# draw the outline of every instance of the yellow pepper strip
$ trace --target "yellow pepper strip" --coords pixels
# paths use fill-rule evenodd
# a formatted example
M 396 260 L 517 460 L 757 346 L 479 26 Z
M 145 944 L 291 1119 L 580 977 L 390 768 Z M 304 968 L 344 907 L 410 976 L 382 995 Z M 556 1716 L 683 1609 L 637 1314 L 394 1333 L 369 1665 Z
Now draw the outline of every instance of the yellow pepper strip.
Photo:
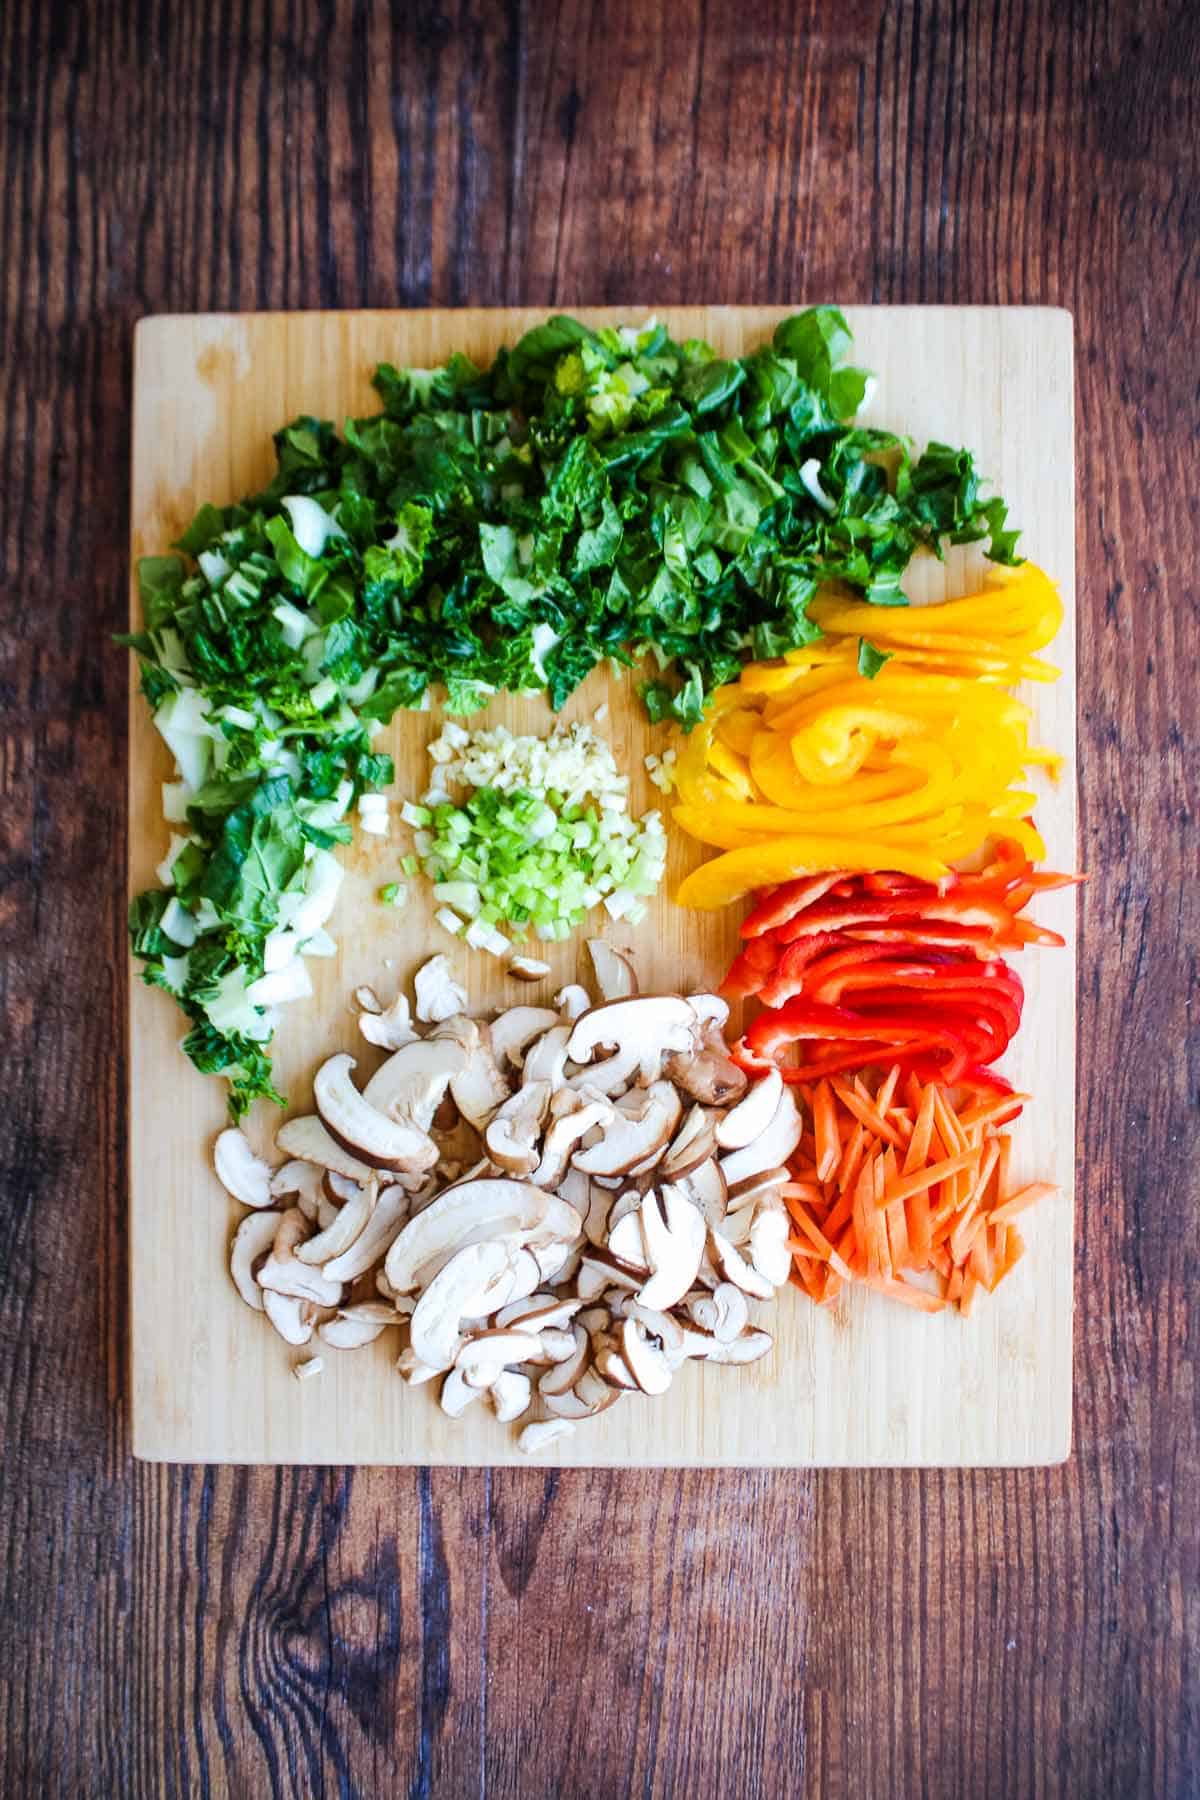
M 723 778 L 739 799 L 752 803 L 756 798 L 755 789 L 744 761 L 720 741 L 715 740 L 709 745 L 709 766 Z
M 889 869 L 934 882 L 949 872 L 946 864 L 928 853 L 850 837 L 788 836 L 731 850 L 701 865 L 682 882 L 675 896 L 678 903 L 710 911 L 744 897 L 757 888 L 832 869 L 863 871 Z

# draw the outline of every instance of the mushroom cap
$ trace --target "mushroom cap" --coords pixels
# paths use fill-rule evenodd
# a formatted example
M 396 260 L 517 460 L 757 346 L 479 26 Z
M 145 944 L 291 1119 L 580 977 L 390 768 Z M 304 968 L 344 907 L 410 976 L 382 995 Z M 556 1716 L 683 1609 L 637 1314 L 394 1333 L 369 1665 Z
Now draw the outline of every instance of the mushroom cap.
M 385 1266 L 388 1281 L 399 1295 L 415 1287 L 423 1267 L 451 1249 L 505 1234 L 514 1239 L 513 1248 L 535 1236 L 572 1240 L 581 1229 L 582 1221 L 575 1209 L 556 1196 L 529 1183 L 497 1177 L 484 1177 L 458 1183 L 442 1191 L 422 1212 L 409 1220 L 390 1247 Z
M 287 1120 L 276 1133 L 276 1147 L 288 1157 L 312 1163 L 325 1170 L 331 1170 L 351 1180 L 366 1183 L 373 1171 L 362 1159 L 352 1154 L 333 1139 L 318 1116 L 306 1115 Z
M 243 1217 L 231 1241 L 230 1256 L 231 1275 L 241 1297 L 253 1310 L 264 1311 L 262 1292 L 255 1278 L 254 1264 L 271 1252 L 281 1214 L 269 1211 L 255 1211 Z
M 568 1045 L 568 1057 L 579 1065 L 590 1061 L 598 1047 L 636 1048 L 644 1077 L 656 1079 L 663 1056 L 692 1049 L 697 1018 L 686 1000 L 673 996 L 644 996 L 611 1001 L 592 1008 L 575 1022 Z
M 737 1150 L 753 1142 L 769 1125 L 777 1110 L 784 1085 L 779 1070 L 771 1069 L 767 1074 L 753 1081 L 743 1099 L 730 1109 L 716 1125 L 716 1141 L 723 1149 Z
M 694 1282 L 705 1245 L 707 1228 L 704 1218 L 682 1189 L 672 1184 L 664 1184 L 661 1203 L 652 1192 L 643 1201 L 640 1216 L 647 1254 L 652 1273 L 639 1295 L 642 1306 L 664 1311 L 682 1299 Z
M 741 1148 L 727 1153 L 721 1159 L 722 1171 L 730 1188 L 767 1169 L 785 1165 L 799 1143 L 802 1131 L 802 1121 L 790 1088 L 784 1085 L 778 1099 L 775 1111 L 766 1125 L 753 1139 Z
M 602 939 L 588 939 L 587 946 L 598 990 L 603 1002 L 636 997 L 639 991 L 636 973 L 629 959 Z
M 432 1368 L 449 1368 L 455 1361 L 462 1342 L 461 1324 L 464 1319 L 482 1317 L 510 1297 L 509 1288 L 512 1271 L 512 1247 L 501 1239 L 468 1244 L 453 1255 L 422 1292 L 410 1320 L 410 1346 L 421 1361 Z
M 387 1250 L 404 1223 L 409 1213 L 410 1198 L 401 1187 L 391 1184 L 380 1190 L 375 1206 L 362 1230 L 343 1252 L 333 1257 L 322 1266 L 328 1279 L 349 1282 L 366 1273 Z
M 378 1195 L 378 1180 L 372 1178 L 341 1206 L 329 1224 L 315 1236 L 297 1245 L 294 1255 L 302 1262 L 322 1266 L 350 1248 L 362 1233 L 374 1213 Z
M 575 1167 L 591 1175 L 618 1175 L 628 1172 L 636 1165 L 653 1166 L 651 1161 L 667 1144 L 680 1116 L 681 1104 L 673 1086 L 667 1081 L 656 1081 L 643 1093 L 624 1097 L 631 1105 L 618 1107 L 601 1140 L 590 1148 L 576 1153 L 573 1159 Z
M 553 1008 L 530 1005 L 518 1005 L 502 1011 L 489 1027 L 492 1053 L 499 1067 L 520 1068 L 526 1047 L 536 1038 L 559 1023 L 558 1012 Z
M 623 1321 L 621 1335 L 623 1359 L 638 1387 L 644 1394 L 655 1395 L 664 1393 L 671 1385 L 672 1375 L 665 1355 L 652 1341 L 642 1322 L 636 1317 L 628 1317 Z
M 549 1081 L 529 1080 L 496 1110 L 486 1128 L 485 1143 L 490 1157 L 497 1166 L 514 1175 L 530 1176 L 541 1160 L 537 1141 L 550 1099 L 551 1089 Z
M 511 1423 L 521 1417 L 530 1405 L 532 1396 L 532 1385 L 528 1376 L 515 1369 L 503 1369 L 491 1384 L 489 1391 L 489 1398 L 493 1406 L 497 1420 L 501 1423 Z
M 453 1077 L 466 1067 L 467 1051 L 461 1043 L 449 1038 L 414 1039 L 396 1051 L 372 1076 L 363 1090 L 362 1100 L 390 1118 L 415 1124 L 422 1131 L 429 1132 L 436 1111 Z

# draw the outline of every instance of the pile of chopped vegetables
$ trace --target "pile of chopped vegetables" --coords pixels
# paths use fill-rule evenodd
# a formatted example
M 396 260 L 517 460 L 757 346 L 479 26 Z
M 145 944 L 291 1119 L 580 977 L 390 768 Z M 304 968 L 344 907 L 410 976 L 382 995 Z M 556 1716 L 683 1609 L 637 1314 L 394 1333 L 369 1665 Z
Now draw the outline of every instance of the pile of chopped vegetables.
M 610 917 L 637 923 L 644 916 L 646 899 L 657 890 L 665 867 L 666 841 L 660 815 L 653 811 L 635 822 L 627 812 L 628 779 L 618 772 L 610 747 L 583 724 L 542 737 L 514 735 L 502 727 L 472 734 L 451 722 L 430 746 L 435 778 L 420 804 L 406 803 L 401 817 L 416 829 L 415 844 L 421 867 L 434 884 L 439 924 L 471 945 L 504 958 L 513 947 L 500 925 L 522 936 L 528 928 L 542 941 L 564 940 L 602 902 Z
M 788 1244 L 794 1258 L 793 1280 L 818 1302 L 834 1300 L 845 1284 L 859 1282 L 909 1306 L 931 1313 L 952 1305 L 966 1316 L 979 1286 L 991 1293 L 1024 1253 L 1024 1242 L 1013 1221 L 1027 1208 L 1055 1191 L 1040 1181 L 1017 1187 L 1010 1181 L 1011 1137 L 999 1128 L 1017 1117 L 1028 1095 L 968 1099 L 956 1107 L 952 1090 L 934 1081 L 925 1085 L 895 1065 L 876 1081 L 829 1079 L 799 1090 L 812 1121 L 790 1163 L 792 1179 L 782 1193 L 795 1230 Z
M 482 369 L 460 354 L 438 370 L 376 370 L 382 412 L 343 425 L 302 416 L 275 434 L 279 469 L 265 490 L 227 505 L 203 505 L 171 553 L 142 559 L 138 569 L 144 628 L 123 639 L 139 656 L 142 690 L 177 764 L 163 810 L 177 831 L 155 887 L 133 901 L 129 933 L 146 981 L 173 993 L 192 1025 L 183 1046 L 198 1068 L 226 1076 L 234 1117 L 273 1088 L 269 1050 L 277 1005 L 310 990 L 303 957 L 333 952 L 325 927 L 337 892 L 336 846 L 350 841 L 352 810 L 368 833 L 386 834 L 391 761 L 371 746 L 397 708 L 422 706 L 440 688 L 448 713 L 471 714 L 498 691 L 543 691 L 557 709 L 596 664 L 653 658 L 658 672 L 641 689 L 651 717 L 695 725 L 713 688 L 734 678 L 747 654 L 765 658 L 820 639 L 818 589 L 837 581 L 874 610 L 901 602 L 900 581 L 915 552 L 983 540 L 992 559 L 1011 564 L 1016 540 L 1000 497 L 985 497 L 970 453 L 933 442 L 918 459 L 895 434 L 854 424 L 869 378 L 846 362 L 851 334 L 836 308 L 816 308 L 781 322 L 768 346 L 727 361 L 697 340 L 675 343 L 661 325 L 592 330 L 570 317 L 550 318 Z

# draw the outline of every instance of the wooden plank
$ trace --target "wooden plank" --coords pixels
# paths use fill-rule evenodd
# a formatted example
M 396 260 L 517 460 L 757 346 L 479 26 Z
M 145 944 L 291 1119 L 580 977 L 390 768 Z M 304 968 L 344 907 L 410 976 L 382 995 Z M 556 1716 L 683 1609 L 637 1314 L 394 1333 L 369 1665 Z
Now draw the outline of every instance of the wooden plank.
M 966 1323 L 949 1314 L 930 1321 L 857 1293 L 828 1313 L 786 1293 L 775 1313 L 777 1353 L 749 1371 L 685 1371 L 647 1436 L 640 1407 L 618 1406 L 554 1449 L 563 1464 L 1025 1464 L 1060 1460 L 1069 1449 L 1074 1101 L 1074 958 L 1071 950 L 1025 958 L 1028 1013 L 1008 1072 L 1037 1096 L 1019 1131 L 1020 1168 L 1052 1177 L 1064 1191 L 1030 1223 L 1030 1253 L 1016 1275 Z M 499 1463 L 516 1457 L 513 1435 L 478 1410 L 453 1423 L 396 1379 L 386 1346 L 327 1360 L 326 1374 L 303 1387 L 291 1378 L 286 1350 L 236 1298 L 224 1272 L 226 1228 L 236 1215 L 207 1168 L 203 1151 L 221 1125 L 221 1088 L 194 1075 L 177 1051 L 178 1017 L 167 999 L 134 983 L 131 1001 L 131 1096 L 134 1445 L 139 1456 L 214 1461 Z M 299 411 L 334 417 L 373 409 L 368 373 L 378 359 L 427 365 L 462 347 L 480 360 L 544 315 L 539 310 L 172 317 L 142 322 L 134 378 L 133 556 L 167 545 L 204 498 L 229 499 L 268 478 L 271 430 Z M 1067 672 L 1054 689 L 1034 694 L 1040 736 L 1073 758 L 1073 373 L 1070 317 L 1051 309 L 855 309 L 856 354 L 879 374 L 869 416 L 924 441 L 935 435 L 971 444 L 1025 531 L 1024 547 L 1060 580 L 1069 618 L 1055 652 Z M 398 841 L 360 840 L 351 850 L 335 923 L 339 957 L 313 967 L 315 999 L 289 1009 L 277 1048 L 278 1073 L 294 1107 L 306 1106 L 312 1070 L 336 1048 L 358 1048 L 345 999 L 359 981 L 386 988 L 448 942 L 432 922 L 429 896 L 419 883 L 398 923 L 375 904 L 374 889 L 397 871 Z M 666 895 L 701 853 L 673 835 L 667 888 L 640 929 L 610 934 L 633 949 L 646 989 L 713 986 L 734 952 L 738 912 L 702 916 L 676 908 Z M 166 842 L 157 795 L 172 766 L 136 693 L 130 715 L 130 886 L 151 882 Z M 626 680 L 595 674 L 562 715 L 585 720 L 607 700 L 609 735 L 639 811 L 659 798 L 645 779 L 641 758 L 662 736 L 644 721 Z M 759 341 L 789 308 L 666 308 L 669 327 L 733 352 Z M 437 714 L 398 716 L 388 738 L 401 795 L 422 792 Z M 1038 810 L 1054 863 L 1075 865 L 1074 780 L 1043 797 Z M 960 552 L 914 570 L 915 598 L 961 591 L 976 575 L 977 553 Z M 478 1006 L 516 997 L 492 960 L 457 952 Z M 486 718 L 534 730 L 550 724 L 544 703 L 499 696 Z M 547 992 L 578 973 L 576 945 L 555 946 Z M 1070 932 L 1072 898 L 1051 896 L 1038 917 Z M 646 307 L 583 312 L 595 320 L 643 316 Z M 250 1129 L 266 1148 L 275 1120 L 258 1116 Z

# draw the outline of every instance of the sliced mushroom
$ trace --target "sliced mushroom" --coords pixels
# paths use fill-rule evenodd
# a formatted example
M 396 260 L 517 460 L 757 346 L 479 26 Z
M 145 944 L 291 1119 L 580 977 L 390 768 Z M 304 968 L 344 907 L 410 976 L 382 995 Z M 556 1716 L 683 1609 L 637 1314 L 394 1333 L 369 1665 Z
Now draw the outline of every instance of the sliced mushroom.
M 589 1196 L 584 1225 L 585 1236 L 592 1245 L 599 1247 L 607 1242 L 610 1212 L 613 1202 L 613 1194 L 595 1181 L 589 1181 Z M 585 1180 L 589 1180 L 581 1171 L 569 1170 L 568 1175 L 578 1175 Z
M 572 1023 L 591 1007 L 592 1003 L 590 995 L 580 984 L 567 984 L 553 997 L 559 1014 L 565 1022 Z
M 591 1175 L 604 1176 L 626 1173 L 636 1164 L 643 1164 L 666 1146 L 678 1122 L 682 1108 L 678 1095 L 670 1082 L 657 1081 L 636 1098 L 635 1109 L 618 1110 L 600 1142 L 589 1149 L 576 1153 L 573 1159 L 575 1167 Z
M 349 1249 L 363 1232 L 374 1212 L 378 1196 L 378 1180 L 373 1178 L 364 1186 L 356 1190 L 354 1196 L 343 1205 L 326 1228 L 296 1247 L 295 1254 L 298 1259 L 309 1264 L 323 1266 Z
M 264 1311 L 262 1292 L 255 1278 L 255 1265 L 271 1251 L 281 1215 L 268 1211 L 258 1211 L 243 1217 L 232 1239 L 230 1254 L 230 1269 L 235 1286 L 243 1299 L 253 1310 Z
M 675 1134 L 661 1162 L 661 1173 L 665 1179 L 679 1180 L 713 1157 L 716 1151 L 715 1116 L 701 1104 L 695 1104 Z
M 767 1354 L 772 1346 L 773 1341 L 769 1333 L 759 1329 L 750 1329 L 728 1343 L 716 1342 L 706 1356 L 707 1362 L 743 1365 L 758 1360 Z
M 599 1063 L 588 1064 L 569 1075 L 570 1084 L 580 1092 L 586 1091 L 590 1096 L 611 1098 L 622 1095 L 638 1075 L 641 1065 L 641 1051 L 635 1046 L 618 1049 L 614 1055 Z
M 410 1346 L 406 1346 L 401 1352 L 396 1365 L 397 1370 L 405 1381 L 411 1386 L 422 1385 L 436 1378 L 443 1371 L 423 1363 Z
M 353 998 L 355 1003 L 361 1011 L 374 1015 L 381 1015 L 384 1009 L 374 989 L 370 985 L 362 984 L 354 990 Z
M 709 1225 L 721 1226 L 726 1214 L 727 1194 L 725 1179 L 717 1162 L 711 1159 L 693 1170 L 680 1182 L 688 1196 L 698 1208 Z
M 552 1090 L 556 1090 L 564 1084 L 568 1041 L 572 1027 L 567 1025 L 555 1025 L 540 1036 L 525 1053 L 523 1068 L 523 1081 L 545 1080 L 549 1082 Z
M 679 1301 L 693 1284 L 705 1245 L 707 1228 L 703 1217 L 681 1188 L 672 1184 L 664 1184 L 661 1203 L 654 1193 L 648 1194 L 642 1204 L 640 1219 L 652 1275 L 638 1294 L 641 1304 L 651 1309 L 665 1310 Z
M 550 974 L 550 964 L 543 961 L 518 954 L 509 958 L 507 968 L 510 975 L 525 982 L 536 982 Z
M 623 1302 L 623 1311 L 626 1318 L 637 1320 L 644 1328 L 662 1347 L 665 1355 L 684 1361 L 685 1329 L 673 1314 L 645 1307 L 634 1297 Z
M 497 1313 L 495 1322 L 498 1327 L 520 1326 L 528 1331 L 539 1333 L 568 1326 L 581 1306 L 580 1300 L 546 1293 L 535 1293 L 509 1303 Z
M 286 1156 L 312 1163 L 323 1169 L 331 1170 L 351 1180 L 365 1183 L 373 1172 L 365 1162 L 334 1141 L 318 1116 L 308 1115 L 287 1120 L 276 1134 L 276 1147 Z
M 427 1040 L 415 1039 L 394 1053 L 369 1080 L 361 1095 L 365 1102 L 392 1119 L 409 1122 L 425 1133 L 430 1131 L 436 1113 L 453 1077 L 465 1069 L 468 1054 L 462 1044 L 453 1039 L 431 1038 Z
M 626 1267 L 600 1250 L 584 1255 L 575 1282 L 577 1295 L 584 1301 L 597 1300 L 612 1286 L 634 1293 L 643 1285 L 644 1271 Z
M 524 1052 L 529 1044 L 559 1023 L 558 1012 L 552 1008 L 529 1005 L 523 1005 L 510 1008 L 500 1014 L 489 1028 L 492 1053 L 499 1067 L 521 1068 Z
M 600 1375 L 593 1364 L 586 1369 L 576 1383 L 573 1391 L 580 1401 L 587 1405 L 591 1415 L 607 1410 L 619 1397 L 620 1390 L 609 1385 Z M 547 1407 L 553 1408 L 548 1400 Z
M 640 1385 L 635 1378 L 617 1342 L 608 1340 L 595 1351 L 593 1365 L 600 1377 L 607 1385 L 628 1391 L 639 1389 Z
M 689 1300 L 688 1312 L 695 1324 L 715 1337 L 719 1343 L 727 1343 L 739 1336 L 749 1323 L 749 1308 L 746 1296 L 740 1288 L 729 1282 L 721 1282 L 713 1293 Z
M 422 1213 L 410 1219 L 391 1246 L 384 1266 L 388 1279 L 396 1293 L 406 1293 L 417 1287 L 422 1270 L 453 1250 L 492 1237 L 513 1236 L 515 1247 L 536 1234 L 570 1241 L 580 1232 L 582 1222 L 577 1212 L 559 1198 L 527 1183 L 500 1178 L 464 1181 L 444 1190 Z
M 751 1083 L 743 1099 L 728 1111 L 716 1126 L 717 1143 L 722 1149 L 735 1150 L 753 1143 L 767 1128 L 776 1113 L 784 1087 L 782 1077 L 776 1068 Z
M 492 1051 L 489 1030 L 462 1015 L 456 1015 L 443 1023 L 433 1035 L 451 1037 L 462 1043 L 467 1052 L 466 1068 L 451 1078 L 450 1091 L 463 1117 L 478 1131 L 482 1131 L 496 1108 L 510 1093 L 509 1083 L 498 1066 Z
M 387 1250 L 404 1223 L 409 1213 L 409 1198 L 400 1187 L 393 1184 L 382 1189 L 365 1227 L 345 1250 L 325 1263 L 323 1271 L 328 1279 L 349 1282 L 366 1273 Z
M 741 1253 L 722 1232 L 712 1229 L 711 1236 L 713 1259 L 724 1280 L 731 1282 L 753 1298 L 770 1301 L 774 1295 L 774 1286 L 742 1257 Z
M 670 1053 L 692 1050 L 695 1015 L 686 1001 L 674 996 L 646 996 L 602 1003 L 583 1015 L 575 1024 L 568 1044 L 568 1054 L 573 1063 L 588 1063 L 600 1047 L 636 1050 L 641 1078 L 647 1084 L 658 1079 L 663 1058 Z
M 589 1333 L 576 1322 L 571 1328 L 574 1344 L 571 1354 L 557 1363 L 540 1377 L 538 1385 L 540 1394 L 547 1399 L 564 1394 L 571 1389 L 588 1364 L 591 1354 L 591 1343 Z
M 438 953 L 417 970 L 414 980 L 416 1003 L 415 1009 L 418 1020 L 431 1024 L 438 1024 L 457 1014 L 465 1012 L 467 1001 L 466 991 L 453 978 L 447 957 Z
M 303 1383 L 320 1375 L 323 1370 L 324 1364 L 323 1358 L 318 1354 L 296 1362 L 293 1367 L 293 1374 L 297 1380 Z
M 776 1287 L 787 1281 L 791 1270 L 791 1254 L 787 1247 L 790 1230 L 790 1220 L 782 1200 L 774 1195 L 759 1200 L 755 1208 L 749 1235 L 749 1255 L 751 1264 L 759 1274 Z
M 323 1062 L 314 1080 L 314 1098 L 317 1110 L 330 1135 L 364 1163 L 377 1168 L 414 1172 L 430 1168 L 437 1160 L 437 1148 L 427 1132 L 408 1121 L 390 1118 L 365 1100 L 350 1079 L 356 1061 L 346 1053 L 340 1053 Z
M 495 1329 L 482 1331 L 468 1339 L 458 1351 L 456 1366 L 461 1368 L 468 1385 L 479 1388 L 488 1388 L 504 1369 L 536 1358 L 540 1349 L 537 1334 L 513 1329 Z
M 619 1220 L 610 1232 L 607 1247 L 610 1254 L 633 1269 L 648 1272 L 650 1267 L 639 1211 L 631 1211 Z
M 289 1201 L 301 1211 L 310 1222 L 318 1223 L 323 1230 L 334 1210 L 326 1198 L 324 1187 L 325 1172 L 319 1165 L 292 1158 L 276 1171 L 271 1178 L 271 1191 L 274 1198 Z
M 471 1244 L 457 1251 L 423 1290 L 410 1320 L 410 1346 L 423 1363 L 431 1367 L 449 1368 L 455 1361 L 463 1340 L 461 1328 L 464 1319 L 483 1317 L 510 1298 L 513 1247 L 502 1239 Z
M 549 1081 L 533 1080 L 527 1082 L 497 1109 L 486 1129 L 485 1144 L 490 1157 L 497 1166 L 515 1175 L 531 1176 L 541 1160 L 538 1141 L 551 1093 Z
M 266 1290 L 263 1295 L 263 1309 L 273 1326 L 286 1343 L 295 1346 L 303 1346 L 309 1342 L 313 1334 L 313 1326 L 309 1310 L 309 1303 L 294 1295 L 286 1295 L 273 1290 Z
M 588 939 L 587 946 L 601 1000 L 608 1001 L 636 997 L 639 992 L 637 977 L 632 964 L 626 956 L 601 939 Z
M 335 1318 L 324 1322 L 318 1327 L 318 1338 L 335 1349 L 353 1349 L 364 1347 L 378 1338 L 384 1330 L 401 1322 L 400 1316 L 395 1309 L 381 1302 L 365 1301 L 339 1310 Z
M 471 1386 L 466 1382 L 461 1369 L 455 1367 L 447 1374 L 440 1393 L 440 1404 L 443 1411 L 452 1418 L 461 1417 L 470 1406 L 481 1398 L 482 1390 Z
M 214 1167 L 218 1178 L 229 1194 L 243 1205 L 258 1209 L 272 1206 L 271 1170 L 268 1164 L 255 1153 L 242 1131 L 234 1126 L 219 1133 L 214 1145 Z
M 531 1404 L 532 1385 L 528 1376 L 515 1369 L 504 1369 L 492 1382 L 488 1391 L 488 1397 L 493 1407 L 497 1420 L 501 1423 L 511 1423 L 521 1417 Z
M 311 1301 L 320 1306 L 337 1306 L 342 1296 L 342 1285 L 325 1277 L 320 1269 L 312 1267 L 298 1258 L 296 1251 L 309 1234 L 309 1223 L 298 1209 L 291 1209 L 279 1216 L 270 1254 L 257 1270 L 256 1277 L 259 1287 L 288 1296 Z
M 664 1073 L 689 1095 L 708 1106 L 723 1107 L 739 1102 L 747 1087 L 747 1076 L 729 1057 L 718 1029 L 710 1026 L 698 1054 L 694 1049 L 670 1055 L 664 1065 Z
M 355 993 L 362 1010 L 358 1023 L 361 1034 L 367 1041 L 380 1048 L 397 1051 L 416 1039 L 417 1035 L 412 1025 L 408 997 L 401 990 L 387 1009 L 382 1009 L 372 990 L 360 988 Z M 364 1005 L 363 995 L 369 995 L 375 1005 Z
M 698 993 L 686 997 L 702 1026 L 713 1025 L 720 1029 L 724 1028 L 728 1020 L 730 1010 L 728 1002 L 720 995 L 709 993 Z
M 654 1344 L 641 1321 L 635 1317 L 628 1317 L 623 1321 L 621 1338 L 624 1361 L 639 1389 L 645 1394 L 656 1395 L 664 1393 L 671 1384 L 672 1375 L 664 1352 Z
M 574 1424 L 564 1419 L 553 1419 L 534 1422 L 524 1428 L 518 1438 L 518 1447 L 524 1454 L 533 1455 L 548 1447 L 554 1441 L 573 1434 Z
M 730 1188 L 767 1169 L 785 1165 L 799 1142 L 802 1130 L 802 1122 L 790 1089 L 785 1085 L 780 1094 L 775 1111 L 764 1129 L 743 1147 L 726 1154 L 721 1160 L 722 1171 Z
M 569 1159 L 577 1144 L 595 1126 L 607 1126 L 613 1119 L 613 1109 L 604 1101 L 592 1101 L 556 1119 L 545 1137 L 540 1162 L 529 1178 L 538 1186 L 557 1189 L 564 1177 Z M 582 1170 L 573 1170 L 573 1174 L 584 1174 Z
M 630 1187 L 617 1195 L 616 1199 L 611 1202 L 608 1220 L 608 1227 L 610 1234 L 629 1213 L 638 1211 L 644 1198 L 642 1190 L 637 1187 Z
M 541 1352 L 536 1361 L 551 1364 L 557 1364 L 573 1354 L 574 1346 L 573 1336 L 569 1328 L 546 1327 L 539 1331 Z
M 784 1166 L 766 1169 L 755 1175 L 747 1178 L 729 1190 L 728 1207 L 730 1214 L 742 1211 L 768 1196 L 779 1197 L 781 1187 L 790 1179 L 789 1172 Z

